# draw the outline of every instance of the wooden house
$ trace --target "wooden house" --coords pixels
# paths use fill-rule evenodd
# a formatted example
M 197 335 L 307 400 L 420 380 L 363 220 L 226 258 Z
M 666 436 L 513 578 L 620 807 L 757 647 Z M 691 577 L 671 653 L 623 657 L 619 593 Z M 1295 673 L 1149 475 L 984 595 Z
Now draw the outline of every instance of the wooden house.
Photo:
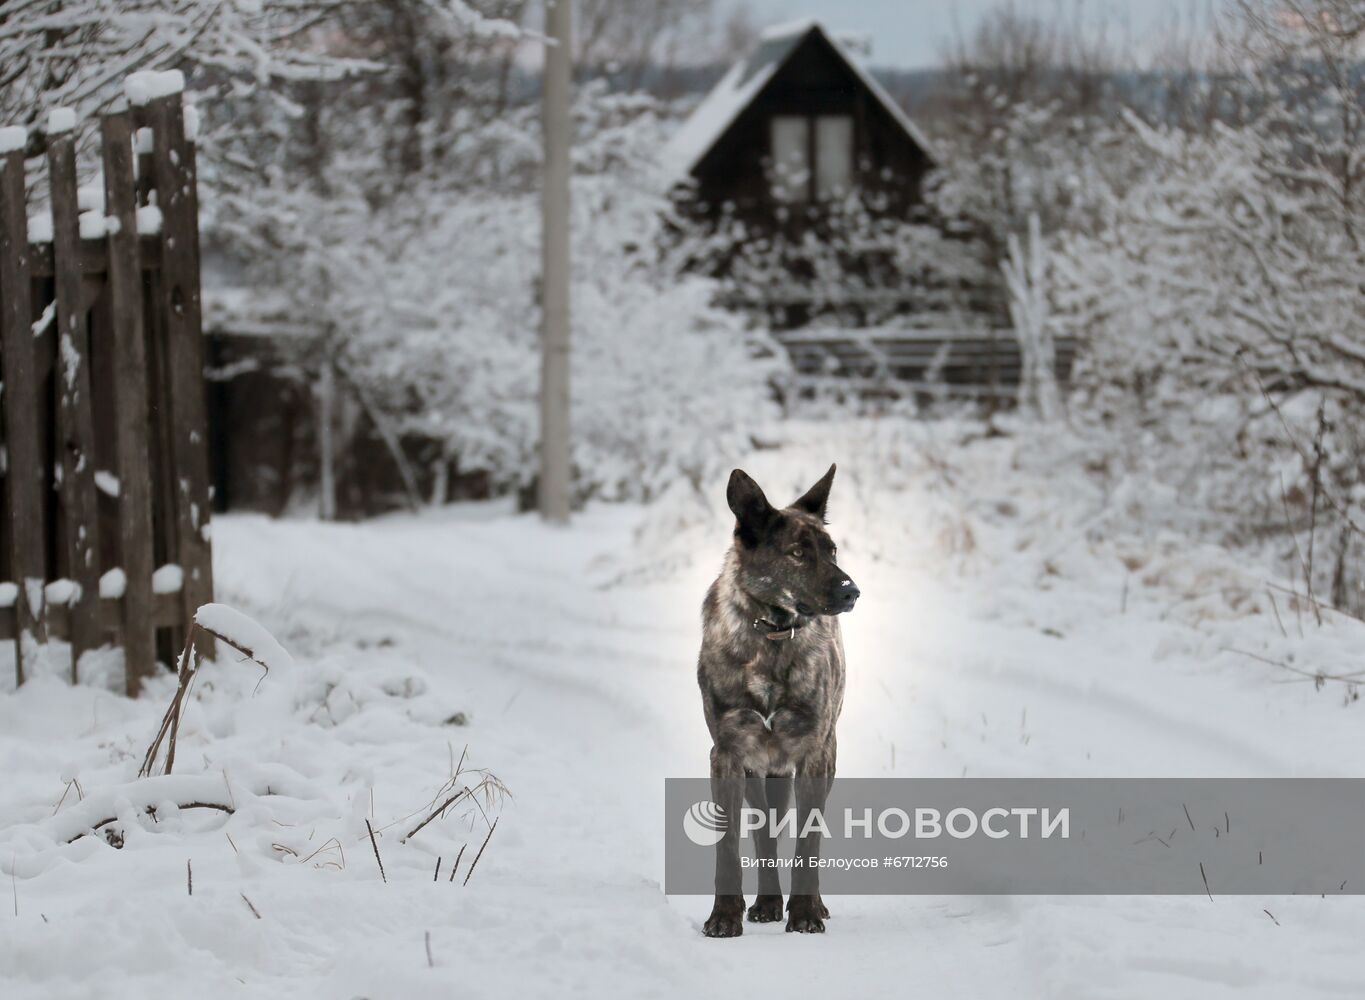
M 678 181 L 675 199 L 680 219 L 711 236 L 696 266 L 726 284 L 725 301 L 775 333 L 793 358 L 798 390 L 834 384 L 894 395 L 946 387 L 958 395 L 1012 395 L 1021 367 L 996 264 L 966 230 L 936 215 L 924 202 L 925 179 L 942 158 L 921 130 L 864 66 L 849 45 L 816 21 L 807 20 L 765 31 L 753 51 L 730 69 L 695 109 L 664 149 L 665 164 Z M 1073 345 L 1057 344 L 1058 374 L 1069 373 Z
M 712 217 L 731 212 L 750 223 L 777 225 L 843 199 L 855 191 L 885 195 L 884 211 L 903 214 L 920 202 L 922 179 L 936 161 L 929 142 L 908 116 L 842 43 L 815 21 L 804 21 L 767 30 L 753 52 L 729 70 L 670 141 L 665 153 L 667 166 L 694 183 L 690 196 L 699 213 Z

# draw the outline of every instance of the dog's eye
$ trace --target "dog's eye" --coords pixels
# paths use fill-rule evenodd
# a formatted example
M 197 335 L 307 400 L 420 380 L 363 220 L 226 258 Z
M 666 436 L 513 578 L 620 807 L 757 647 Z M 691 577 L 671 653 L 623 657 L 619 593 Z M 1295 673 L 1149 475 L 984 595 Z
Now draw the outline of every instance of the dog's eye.
M 800 560 L 804 558 L 804 550 L 800 547 L 795 547 L 789 550 L 789 555 L 796 560 Z

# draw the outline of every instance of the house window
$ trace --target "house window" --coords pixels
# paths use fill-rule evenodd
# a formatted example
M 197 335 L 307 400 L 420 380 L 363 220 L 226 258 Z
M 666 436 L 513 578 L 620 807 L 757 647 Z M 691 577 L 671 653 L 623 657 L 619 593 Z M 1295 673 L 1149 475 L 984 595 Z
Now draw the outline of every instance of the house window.
M 778 200 L 786 202 L 803 201 L 809 197 L 810 160 L 810 119 L 804 116 L 780 115 L 772 119 L 771 140 L 773 171 L 773 191 Z
M 776 199 L 785 202 L 838 199 L 847 195 L 852 188 L 854 177 L 854 131 L 852 117 L 845 115 L 777 115 L 771 119 L 772 189 Z
M 842 198 L 848 195 L 853 185 L 853 168 L 854 150 L 852 117 L 844 115 L 824 115 L 816 118 L 816 173 L 817 197 L 822 200 Z

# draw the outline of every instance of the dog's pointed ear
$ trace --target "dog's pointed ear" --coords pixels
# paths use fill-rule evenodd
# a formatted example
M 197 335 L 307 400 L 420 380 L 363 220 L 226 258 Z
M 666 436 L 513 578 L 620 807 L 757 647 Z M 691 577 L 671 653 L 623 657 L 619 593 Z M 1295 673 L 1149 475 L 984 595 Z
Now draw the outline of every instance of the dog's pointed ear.
M 731 473 L 727 487 L 727 503 L 737 519 L 736 534 L 746 546 L 753 546 L 776 512 L 756 482 L 742 470 L 736 469 Z
M 791 506 L 817 516 L 823 520 L 825 518 L 828 499 L 836 469 L 836 464 L 832 464 L 824 476 Z

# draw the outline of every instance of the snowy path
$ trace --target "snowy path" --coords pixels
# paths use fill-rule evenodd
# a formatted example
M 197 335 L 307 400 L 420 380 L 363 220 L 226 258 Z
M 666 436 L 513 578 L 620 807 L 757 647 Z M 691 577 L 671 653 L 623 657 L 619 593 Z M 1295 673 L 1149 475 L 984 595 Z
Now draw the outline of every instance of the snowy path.
M 267 678 L 256 698 L 228 694 L 256 682 L 222 673 L 185 738 L 184 760 L 269 757 L 360 804 L 347 823 L 319 812 L 308 845 L 335 834 L 345 847 L 345 871 L 274 862 L 268 836 L 236 853 L 220 832 L 191 825 L 132 839 L 124 850 L 62 848 L 32 869 L 21 856 L 34 837 L 0 838 L 0 865 L 19 868 L 13 891 L 20 916 L 0 939 L 5 996 L 83 997 L 97 980 L 104 995 L 243 996 L 687 996 L 760 987 L 804 995 L 1130 997 L 1359 995 L 1356 945 L 1365 929 L 1365 907 L 1354 899 L 1038 898 L 838 898 L 824 938 L 786 936 L 779 925 L 749 926 L 740 941 L 705 941 L 698 932 L 710 900 L 662 896 L 662 778 L 704 774 L 707 744 L 694 682 L 698 603 L 722 549 L 663 585 L 598 589 L 599 556 L 631 544 L 629 509 L 591 511 L 569 534 L 478 507 L 350 527 L 226 517 L 215 529 L 221 597 L 272 627 L 303 666 L 299 679 Z M 1192 654 L 1208 636 L 1160 616 L 1168 598 L 1135 594 L 1118 615 L 1122 578 L 1051 581 L 1048 593 L 1003 571 L 988 586 L 859 560 L 857 539 L 840 539 L 865 596 L 846 626 L 851 683 L 841 730 L 841 773 L 854 776 L 1352 774 L 1359 713 L 1308 686 L 1277 686 L 1275 675 Z M 42 681 L 0 701 L 0 758 L 12 780 L 0 799 L 0 825 L 37 822 L 62 793 L 61 771 L 77 771 L 88 788 L 128 767 L 110 747 L 140 751 L 162 706 L 160 697 L 132 705 L 104 693 Z M 431 795 L 466 741 L 475 765 L 493 768 L 514 793 L 469 886 L 431 881 L 432 864 L 471 835 L 434 831 L 429 845 L 399 848 L 396 829 L 382 835 L 389 884 L 381 882 L 356 816 L 389 822 Z M 298 725 L 309 698 L 319 698 L 330 726 Z M 194 858 L 195 895 L 186 894 L 185 859 Z M 443 725 L 455 709 L 468 714 L 467 726 Z M 394 689 L 418 692 L 401 706 Z

